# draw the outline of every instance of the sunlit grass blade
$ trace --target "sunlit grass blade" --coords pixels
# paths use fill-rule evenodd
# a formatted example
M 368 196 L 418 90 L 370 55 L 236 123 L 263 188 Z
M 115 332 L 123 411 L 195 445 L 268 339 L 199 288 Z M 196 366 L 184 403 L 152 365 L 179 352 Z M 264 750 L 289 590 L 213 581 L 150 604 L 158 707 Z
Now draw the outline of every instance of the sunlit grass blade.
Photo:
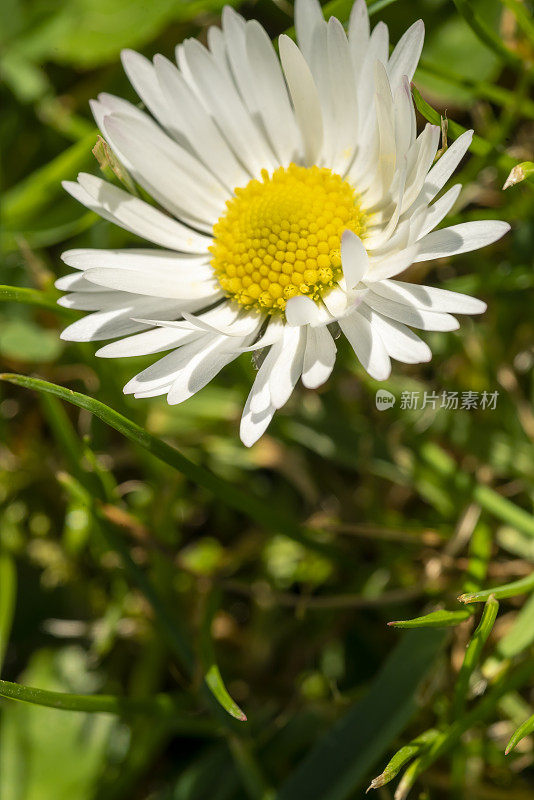
M 399 735 L 417 708 L 417 690 L 444 641 L 444 633 L 434 630 L 425 630 L 405 634 L 399 645 L 395 648 L 364 698 L 355 704 L 312 749 L 281 788 L 277 800 L 294 800 L 299 797 L 308 800 L 342 800 L 353 796 L 358 787 L 363 787 L 363 781 L 394 739 Z
M 211 632 L 213 620 L 220 603 L 220 593 L 212 590 L 205 599 L 205 607 L 200 634 L 200 653 L 205 683 L 219 704 L 234 718 L 241 722 L 247 722 L 246 715 L 229 694 L 216 661 Z
M 205 673 L 205 682 L 214 696 L 223 708 L 233 717 L 239 721 L 243 722 L 247 722 L 247 717 L 230 695 L 227 690 L 218 667 L 214 662 Z
M 421 628 L 444 628 L 459 625 L 471 616 L 471 612 L 467 610 L 450 611 L 446 610 L 436 610 L 425 615 L 411 619 L 405 620 L 400 620 L 388 622 L 388 626 L 402 629 Z
M 530 658 L 512 671 L 507 671 L 498 678 L 490 690 L 477 704 L 472 710 L 459 719 L 455 720 L 450 726 L 437 737 L 426 752 L 409 766 L 401 780 L 403 791 L 398 793 L 398 798 L 404 799 L 418 777 L 425 771 L 439 758 L 448 752 L 458 744 L 465 732 L 469 730 L 475 725 L 486 720 L 494 712 L 502 698 L 507 694 L 523 686 L 531 679 L 534 672 L 534 664 Z
M 140 446 L 168 465 L 182 473 L 188 480 L 207 489 L 221 502 L 248 516 L 263 528 L 282 533 L 309 547 L 329 556 L 336 555 L 341 558 L 345 556 L 327 544 L 315 540 L 303 533 L 298 523 L 287 515 L 276 510 L 271 503 L 261 500 L 197 465 L 184 456 L 180 451 L 154 436 L 128 418 L 95 399 L 83 394 L 40 379 L 8 373 L 0 374 L 0 379 L 22 387 L 54 395 L 72 404 L 89 411 L 135 444 Z
M 15 607 L 17 581 L 16 568 L 14 558 L 8 552 L 0 554 L 0 673 L 9 639 Z
M 483 647 L 490 635 L 499 609 L 499 604 L 494 595 L 490 595 L 484 608 L 480 622 L 469 642 L 464 657 L 456 682 L 453 703 L 453 714 L 455 719 L 460 717 L 463 713 L 468 692 L 470 679 L 479 662 Z
M 516 729 L 509 741 L 505 751 L 505 755 L 508 755 L 519 743 L 522 739 L 534 732 L 534 715 L 533 715 Z
M 518 595 L 528 593 L 534 590 L 534 571 L 531 575 L 513 582 L 482 591 L 459 595 L 458 600 L 463 603 L 470 603 L 485 602 L 492 594 L 497 599 L 503 599 L 517 596 Z
M 197 718 L 185 713 L 183 700 L 168 694 L 160 694 L 145 698 L 131 698 L 114 695 L 81 695 L 40 689 L 8 681 L 0 680 L 0 696 L 9 699 L 60 710 L 90 713 L 107 713 L 122 716 L 127 716 L 137 714 L 163 716 L 191 727 L 191 733 L 202 732 L 213 735 L 218 729 L 209 720 Z
M 414 739 L 408 744 L 402 747 L 390 760 L 381 774 L 373 779 L 367 790 L 380 788 L 394 779 L 402 768 L 423 751 L 432 743 L 440 733 L 435 729 L 429 729 Z
M 499 642 L 496 649 L 499 657 L 510 659 L 520 654 L 534 643 L 534 594 L 532 594 L 525 603 L 515 618 L 514 623 Z
M 0 302 L 14 302 L 29 305 L 54 312 L 61 316 L 72 320 L 76 318 L 76 313 L 71 310 L 58 305 L 56 297 L 39 290 L 28 288 L 18 287 L 6 285 L 0 285 Z

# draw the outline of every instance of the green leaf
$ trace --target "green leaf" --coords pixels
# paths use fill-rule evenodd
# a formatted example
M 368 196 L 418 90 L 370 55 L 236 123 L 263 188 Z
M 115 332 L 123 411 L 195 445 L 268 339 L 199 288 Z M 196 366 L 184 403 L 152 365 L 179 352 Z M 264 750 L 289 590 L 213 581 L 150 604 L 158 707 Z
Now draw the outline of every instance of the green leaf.
M 471 616 L 471 612 L 467 610 L 450 611 L 442 609 L 434 611 L 422 616 L 407 620 L 402 620 L 389 622 L 388 625 L 394 627 L 403 629 L 418 628 L 441 628 L 459 625 Z
M 167 694 L 160 694 L 146 698 L 132 698 L 110 695 L 85 695 L 54 691 L 27 686 L 23 684 L 0 680 L 0 696 L 6 698 L 35 705 L 67 711 L 78 711 L 88 713 L 104 713 L 125 716 L 134 714 L 162 715 L 175 719 L 181 717 L 181 721 L 187 725 L 191 722 L 191 730 L 196 732 L 196 724 L 199 720 L 192 717 L 187 717 L 183 712 L 183 703 L 177 698 Z M 202 722 L 200 729 L 209 728 Z
M 463 603 L 468 603 L 485 602 L 492 594 L 497 599 L 503 599 L 517 596 L 518 595 L 530 592 L 534 589 L 534 571 L 531 575 L 513 582 L 489 589 L 459 596 L 458 600 Z
M 513 734 L 509 741 L 505 751 L 505 755 L 508 755 L 517 745 L 524 738 L 534 732 L 534 715 L 533 715 L 517 728 L 517 729 Z
M 0 302 L 12 302 L 24 304 L 47 310 L 53 311 L 61 316 L 65 316 L 70 319 L 77 317 L 73 311 L 57 305 L 57 296 L 53 296 L 39 290 L 27 288 L 4 285 L 0 285 Z
M 417 690 L 443 643 L 446 635 L 434 629 L 407 633 L 393 651 L 363 699 L 356 703 L 311 750 L 282 787 L 277 800 L 295 800 L 300 797 L 309 800 L 344 800 L 352 796 L 363 783 L 369 772 L 384 753 L 392 741 L 401 733 L 417 708 Z
M 9 638 L 15 607 L 17 579 L 15 562 L 12 556 L 7 553 L 0 553 L 0 672 L 1 674 L 2 665 Z
M 386 766 L 383 772 L 373 780 L 367 790 L 380 788 L 390 782 L 409 761 L 426 749 L 436 738 L 439 734 L 436 729 L 429 729 L 414 739 L 408 744 L 402 747 L 391 759 Z
M 205 681 L 210 690 L 223 708 L 233 717 L 239 721 L 246 722 L 247 718 L 245 714 L 230 696 L 225 686 L 219 669 L 216 664 L 212 664 L 206 673 L 205 677 Z
M 463 713 L 469 687 L 470 678 L 479 662 L 483 647 L 490 635 L 499 609 L 499 604 L 492 593 L 488 599 L 484 608 L 480 622 L 468 644 L 455 686 L 453 705 L 453 715 L 455 719 L 459 718 Z

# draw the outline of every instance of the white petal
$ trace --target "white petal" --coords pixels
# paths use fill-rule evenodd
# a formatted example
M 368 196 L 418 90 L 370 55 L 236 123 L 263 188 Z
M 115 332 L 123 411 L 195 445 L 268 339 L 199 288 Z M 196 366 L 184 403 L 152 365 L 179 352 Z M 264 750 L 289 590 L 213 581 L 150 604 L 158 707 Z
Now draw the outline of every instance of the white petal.
M 131 319 L 144 313 L 157 316 L 161 319 L 171 319 L 179 314 L 175 301 L 150 300 L 146 298 L 140 298 L 122 307 L 90 314 L 68 326 L 61 334 L 61 339 L 69 341 L 96 341 L 128 335 L 145 329 L 146 325 Z
M 416 199 L 421 191 L 425 182 L 429 170 L 435 157 L 440 139 L 441 131 L 438 126 L 427 124 L 407 155 L 409 164 L 411 158 L 413 162 L 413 167 L 409 173 L 407 179 L 405 192 L 403 200 L 402 212 L 407 211 Z
M 318 306 L 312 299 L 304 295 L 300 295 L 291 298 L 286 302 L 285 314 L 288 325 L 293 327 L 310 324 L 316 320 L 318 313 Z
M 343 332 L 349 341 L 356 355 L 368 373 L 377 380 L 384 380 L 388 378 L 391 370 L 390 360 L 380 336 L 367 319 L 356 310 L 352 315 L 342 318 L 339 323 Z
M 130 81 L 145 105 L 160 122 L 165 127 L 171 127 L 169 111 L 167 103 L 158 82 L 153 65 L 147 58 L 132 50 L 126 49 L 121 51 L 121 60 L 125 71 Z
M 95 176 L 82 173 L 78 177 L 79 183 L 63 182 L 63 187 L 81 203 L 104 218 L 137 235 L 163 247 L 188 253 L 206 253 L 213 240 L 190 229 L 125 191 Z
M 354 158 L 358 131 L 358 104 L 357 87 L 354 74 L 348 40 L 342 25 L 335 17 L 330 17 L 327 28 L 327 39 L 328 57 L 334 119 L 337 131 L 335 157 L 331 168 L 343 175 Z
M 169 107 L 173 109 L 175 115 L 181 114 L 183 129 L 190 145 L 208 168 L 232 191 L 237 186 L 246 185 L 250 177 L 239 162 L 212 119 L 174 65 L 162 56 L 157 55 L 154 60 L 157 76 L 162 90 Z
M 415 307 L 440 312 L 449 312 L 455 314 L 476 314 L 483 313 L 487 308 L 486 303 L 476 298 L 456 292 L 440 288 L 408 283 L 399 281 L 383 281 L 373 286 L 373 291 L 389 299 L 414 305 Z
M 388 72 L 393 93 L 400 84 L 403 76 L 407 76 L 408 80 L 411 81 L 419 60 L 423 46 L 425 30 L 423 20 L 418 20 L 404 33 L 394 50 L 389 60 L 388 67 Z
M 248 399 L 243 412 L 240 427 L 240 437 L 243 443 L 247 447 L 251 447 L 263 434 L 271 422 L 276 410 L 274 406 L 270 406 L 264 411 L 258 414 L 253 414 L 250 409 Z
M 454 186 L 428 208 L 423 207 L 416 213 L 420 215 L 418 220 L 412 220 L 412 234 L 415 240 L 422 238 L 436 227 L 450 211 L 457 199 L 462 188 L 460 184 Z
M 417 244 L 412 246 L 379 260 L 373 259 L 370 267 L 365 277 L 366 284 L 373 284 L 377 281 L 387 279 L 399 274 L 408 268 L 414 261 L 418 252 Z
M 306 387 L 311 389 L 316 388 L 324 383 L 330 375 L 334 367 L 336 356 L 336 346 L 330 333 L 326 327 L 320 328 L 310 328 L 307 333 L 307 337 L 303 365 L 302 382 Z
M 184 274 L 174 268 L 163 265 L 147 272 L 137 268 L 130 269 L 122 268 L 95 268 L 85 271 L 85 277 L 92 283 L 112 289 L 148 296 L 180 300 L 204 299 L 211 302 L 221 296 L 220 286 L 212 274 L 211 268 L 207 265 L 202 272 Z
M 364 304 L 359 308 L 359 313 L 366 317 L 377 330 L 389 356 L 404 363 L 415 364 L 429 361 L 433 355 L 427 344 L 405 325 L 394 320 L 387 318 Z
M 273 169 L 278 165 L 265 140 L 253 122 L 235 87 L 228 79 L 227 75 L 219 67 L 212 55 L 195 40 L 188 39 L 184 42 L 183 49 L 184 58 L 194 78 L 195 84 L 211 114 L 233 150 L 252 175 L 259 176 L 262 169 Z
M 418 254 L 413 261 L 417 262 L 434 259 L 475 250 L 493 243 L 506 234 L 510 229 L 510 225 L 504 221 L 484 220 L 468 222 L 431 232 L 418 242 Z
M 343 232 L 341 240 L 341 256 L 343 272 L 347 287 L 349 291 L 355 288 L 359 282 L 363 279 L 369 268 L 369 258 L 366 250 L 360 238 L 353 232 L 347 229 Z
M 246 43 L 248 59 L 254 79 L 257 94 L 260 99 L 259 112 L 264 126 L 272 146 L 283 167 L 299 159 L 300 137 L 293 113 L 280 63 L 269 37 L 261 25 L 254 20 L 246 24 Z
M 112 114 L 104 120 L 112 145 L 116 142 L 120 151 L 126 155 L 133 177 L 157 200 L 171 213 L 198 226 L 198 221 L 210 225 L 217 221 L 225 209 L 225 202 L 230 196 L 218 181 L 199 161 L 162 132 L 122 114 Z
M 447 313 L 443 313 L 425 310 L 403 302 L 398 302 L 382 296 L 373 290 L 370 290 L 365 299 L 365 304 L 387 317 L 407 325 L 425 330 L 448 331 L 459 329 L 459 323 L 455 318 Z
M 303 142 L 306 163 L 310 165 L 315 163 L 320 153 L 323 142 L 323 121 L 318 92 L 309 67 L 299 49 L 289 37 L 282 35 L 279 39 L 279 46 L 281 61 L 294 107 L 296 120 L 300 130 Z
M 179 404 L 194 395 L 215 377 L 221 369 L 233 360 L 239 355 L 239 351 L 230 349 L 228 337 L 214 337 L 215 341 L 211 343 L 195 354 L 192 353 L 175 378 L 172 386 L 167 396 L 167 400 L 170 405 Z M 185 345 L 180 351 L 189 346 Z
M 324 20 L 320 4 L 317 0 L 295 0 L 294 11 L 295 28 L 298 45 L 305 58 L 310 62 L 313 36 L 316 26 L 324 23 Z
M 192 255 L 180 254 L 173 250 L 142 248 L 130 248 L 128 249 L 74 249 L 63 252 L 61 258 L 68 265 L 79 270 L 86 270 L 96 267 L 138 269 L 149 272 L 153 269 L 158 269 L 162 266 L 171 267 L 181 274 L 186 271 L 192 274 L 204 273 L 209 264 L 210 254 L 200 255 Z
M 196 332 L 159 327 L 107 344 L 96 352 L 96 356 L 108 358 L 142 356 L 156 353 L 175 348 L 199 336 Z
M 355 75 L 358 76 L 364 60 L 369 40 L 370 32 L 370 24 L 366 1 L 364 0 L 356 0 L 352 8 L 349 21 L 348 36 Z
M 439 159 L 428 173 L 421 193 L 423 201 L 427 203 L 437 194 L 449 179 L 464 156 L 471 144 L 473 136 L 473 130 L 468 130 L 458 137 Z
M 269 378 L 269 386 L 272 404 L 279 410 L 288 400 L 302 372 L 303 361 L 307 331 L 307 327 L 286 327 L 282 342 L 282 353 L 272 367 Z

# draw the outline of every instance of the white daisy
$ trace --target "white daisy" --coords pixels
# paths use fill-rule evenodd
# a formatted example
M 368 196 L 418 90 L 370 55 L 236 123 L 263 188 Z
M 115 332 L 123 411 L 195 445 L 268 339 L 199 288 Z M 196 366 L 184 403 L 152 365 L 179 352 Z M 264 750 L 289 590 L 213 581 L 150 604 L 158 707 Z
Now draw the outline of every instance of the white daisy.
M 124 391 L 140 399 L 165 394 L 170 405 L 183 402 L 208 383 L 223 367 L 245 351 L 261 350 L 263 359 L 246 402 L 241 425 L 241 438 L 248 447 L 264 433 L 276 410 L 286 403 L 300 377 L 307 388 L 317 387 L 328 379 L 337 353 L 331 330 L 341 328 L 366 371 L 378 381 L 389 377 L 391 358 L 410 364 L 430 360 L 431 350 L 408 326 L 441 332 L 459 327 L 453 313 L 482 313 L 486 304 L 476 299 L 441 289 L 393 280 L 412 264 L 477 249 L 500 238 L 510 227 L 501 221 L 470 222 L 434 231 L 458 198 L 459 185 L 434 200 L 468 149 L 473 132 L 464 132 L 434 164 L 441 130 L 429 124 L 417 137 L 410 83 L 422 49 L 424 30 L 421 20 L 408 29 L 389 57 L 388 28 L 379 22 L 371 33 L 365 0 L 354 3 L 347 32 L 335 17 L 325 22 L 317 0 L 296 0 L 295 15 L 298 46 L 284 34 L 279 40 L 279 59 L 265 30 L 255 21 L 247 22 L 229 7 L 224 9 L 221 28 L 208 30 L 209 50 L 191 38 L 176 48 L 177 66 L 158 54 L 152 63 L 133 51 L 123 51 L 124 69 L 147 110 L 105 93 L 91 107 L 102 134 L 139 186 L 155 200 L 154 206 L 93 175 L 83 174 L 64 187 L 86 207 L 158 247 L 121 250 L 69 250 L 62 259 L 78 271 L 57 281 L 58 288 L 70 292 L 59 302 L 68 307 L 94 312 L 65 329 L 63 339 L 79 341 L 116 340 L 96 352 L 101 357 L 137 356 L 171 351 L 126 384 Z

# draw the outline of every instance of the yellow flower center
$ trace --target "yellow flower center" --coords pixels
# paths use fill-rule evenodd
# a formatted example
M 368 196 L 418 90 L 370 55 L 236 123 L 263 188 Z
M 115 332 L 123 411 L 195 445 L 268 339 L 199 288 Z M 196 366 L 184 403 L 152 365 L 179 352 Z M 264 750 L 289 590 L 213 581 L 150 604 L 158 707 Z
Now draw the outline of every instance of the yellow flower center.
M 283 313 L 287 300 L 297 295 L 305 295 L 316 301 L 331 289 L 342 276 L 340 251 L 341 235 L 346 228 L 361 236 L 365 229 L 365 214 L 360 208 L 355 190 L 349 183 L 327 168 L 312 167 L 308 168 L 292 164 L 287 168 L 280 167 L 271 176 L 264 169 L 261 180 L 251 180 L 245 188 L 235 188 L 235 196 L 227 202 L 227 209 L 214 226 L 214 243 L 210 249 L 213 256 L 211 264 L 225 294 L 249 310 L 255 308 L 267 313 Z

